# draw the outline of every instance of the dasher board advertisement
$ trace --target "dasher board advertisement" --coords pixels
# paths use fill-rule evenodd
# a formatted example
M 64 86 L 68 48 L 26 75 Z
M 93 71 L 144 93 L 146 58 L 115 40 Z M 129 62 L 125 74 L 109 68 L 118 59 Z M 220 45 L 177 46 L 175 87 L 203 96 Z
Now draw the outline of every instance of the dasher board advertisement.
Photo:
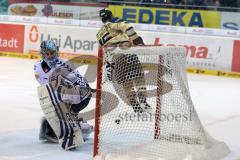
M 229 29 L 236 30 L 240 31 L 240 12 L 222 12 L 221 20 L 221 24 L 223 29 Z
M 240 43 L 238 43 L 240 39 L 236 39 L 229 37 L 208 36 L 204 35 L 192 35 L 188 34 L 168 33 L 163 32 L 141 31 L 137 31 L 147 45 L 158 45 L 167 46 L 172 45 L 179 46 L 183 46 L 186 48 L 187 66 L 190 67 L 215 70 L 234 71 L 240 69 L 240 66 L 235 65 L 233 68 L 233 62 L 237 63 L 236 56 L 237 58 L 240 54 L 238 50 Z M 32 50 L 38 50 L 41 40 L 53 39 L 59 46 L 61 51 L 66 53 L 75 54 L 89 54 L 97 56 L 98 50 L 98 43 L 96 40 L 96 34 L 99 28 L 73 27 L 69 26 L 43 25 L 34 25 L 30 24 L 26 26 L 25 37 L 25 52 L 28 52 Z
M 23 53 L 24 51 L 24 35 L 25 27 L 24 25 L 8 24 L 1 24 L 0 22 L 0 51 L 14 52 Z
M 126 6 L 110 5 L 109 8 L 113 13 L 113 15 L 121 18 L 131 23 L 157 24 L 162 25 L 182 26 L 191 27 L 213 28 L 220 28 L 221 13 L 216 11 L 209 11 L 181 9 L 172 9 L 162 8 L 146 7 Z
M 104 7 L 86 6 L 80 6 L 62 5 L 52 4 L 48 4 L 20 3 L 14 3 L 9 6 L 8 10 L 8 14 L 10 15 L 29 16 L 38 16 L 42 17 L 42 16 L 59 18 L 72 19 L 91 20 L 100 20 L 98 14 L 99 10 L 103 8 Z

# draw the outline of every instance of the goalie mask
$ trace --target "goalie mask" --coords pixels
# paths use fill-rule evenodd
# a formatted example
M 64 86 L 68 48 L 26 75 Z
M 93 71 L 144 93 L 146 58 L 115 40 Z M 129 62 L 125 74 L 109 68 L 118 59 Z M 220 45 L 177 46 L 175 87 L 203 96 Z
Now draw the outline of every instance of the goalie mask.
M 43 61 L 45 61 L 48 65 L 51 68 L 55 66 L 57 61 L 58 55 L 58 50 L 59 50 L 57 45 L 53 42 L 55 41 L 49 40 L 45 40 L 47 41 L 42 41 L 41 45 L 40 46 L 40 53 L 42 57 Z
M 110 10 L 103 8 L 105 9 L 100 10 L 99 12 L 99 16 L 102 20 L 103 23 L 107 22 L 105 21 L 111 20 L 112 16 L 112 12 Z

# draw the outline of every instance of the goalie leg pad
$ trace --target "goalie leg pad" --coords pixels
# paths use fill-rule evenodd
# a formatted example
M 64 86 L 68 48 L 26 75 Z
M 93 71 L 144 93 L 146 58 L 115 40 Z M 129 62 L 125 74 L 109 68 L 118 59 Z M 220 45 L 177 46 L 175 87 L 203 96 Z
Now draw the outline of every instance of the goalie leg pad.
M 58 138 L 60 144 L 61 144 L 62 148 L 66 150 L 70 150 L 76 147 L 81 145 L 83 143 L 83 139 L 82 134 L 79 123 L 76 122 L 76 118 L 75 115 L 70 114 L 70 109 L 69 111 L 70 106 L 65 103 L 61 102 L 56 96 L 52 86 L 50 85 L 45 85 L 38 87 L 38 93 L 41 107 L 44 113 L 47 120 Z
M 55 133 L 45 117 L 42 117 L 41 119 L 41 123 L 39 137 L 40 140 L 46 140 L 54 143 L 58 143 L 58 139 Z

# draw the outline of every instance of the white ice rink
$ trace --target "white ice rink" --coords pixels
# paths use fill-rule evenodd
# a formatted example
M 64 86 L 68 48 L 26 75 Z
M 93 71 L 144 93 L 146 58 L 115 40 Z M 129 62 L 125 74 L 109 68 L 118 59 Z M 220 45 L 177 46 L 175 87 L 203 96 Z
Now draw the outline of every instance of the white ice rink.
M 33 75 L 33 65 L 36 60 L 17 59 L 9 58 L 0 58 L 0 141 L 0 160 L 91 160 L 92 158 L 93 136 L 87 141 L 85 145 L 79 148 L 74 152 L 62 150 L 58 144 L 45 143 L 38 141 L 38 133 L 40 124 L 39 119 L 43 115 L 39 105 L 36 88 L 38 85 Z M 202 122 L 209 133 L 216 139 L 226 142 L 232 151 L 229 156 L 224 159 L 227 160 L 240 160 L 240 79 L 223 78 L 217 77 L 197 75 L 188 75 L 190 91 L 193 102 Z M 91 109 L 95 106 L 92 104 L 88 109 Z

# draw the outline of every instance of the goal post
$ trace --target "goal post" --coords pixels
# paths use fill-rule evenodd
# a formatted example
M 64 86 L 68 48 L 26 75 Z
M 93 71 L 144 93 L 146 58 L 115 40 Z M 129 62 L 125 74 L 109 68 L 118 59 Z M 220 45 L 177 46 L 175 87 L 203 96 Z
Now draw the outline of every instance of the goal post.
M 189 156 L 194 160 L 217 160 L 222 158 L 229 153 L 229 149 L 225 143 L 216 140 L 207 133 L 202 125 L 196 112 L 190 96 L 185 68 L 186 59 L 184 47 L 164 46 L 135 46 L 137 47 L 123 48 L 116 47 L 114 48 L 103 48 L 99 49 L 97 88 L 95 129 L 94 152 L 94 156 L 98 155 L 106 160 L 127 160 L 182 160 Z
M 97 84 L 96 99 L 96 103 L 95 116 L 95 120 L 94 137 L 94 143 L 93 154 L 95 157 L 98 153 L 99 135 L 98 137 L 99 133 L 100 120 L 101 102 L 101 92 L 102 74 L 103 58 L 103 49 L 102 47 L 98 49 L 98 59 L 97 74 Z

